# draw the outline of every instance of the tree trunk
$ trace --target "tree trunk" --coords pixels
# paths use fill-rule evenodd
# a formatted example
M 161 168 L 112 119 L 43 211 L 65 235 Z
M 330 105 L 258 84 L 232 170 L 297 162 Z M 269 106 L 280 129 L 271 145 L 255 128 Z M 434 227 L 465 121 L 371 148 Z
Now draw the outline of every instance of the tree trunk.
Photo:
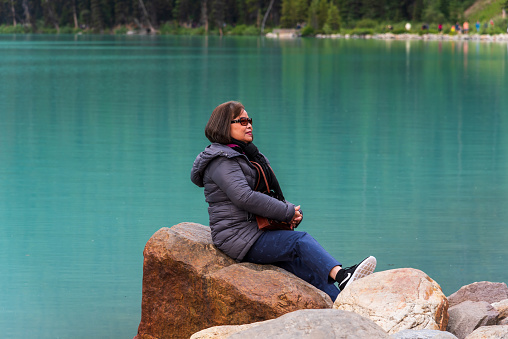
M 28 0 L 23 0 L 22 2 L 23 10 L 24 8 L 25 23 L 26 25 L 30 25 L 31 23 L 31 18 L 28 5 Z
M 146 22 L 150 30 L 150 33 L 155 33 L 156 31 L 152 25 L 150 19 L 149 15 L 144 4 L 143 0 L 139 0 L 139 3 L 141 10 L 142 8 L 143 14 L 145 17 Z
M 100 0 L 92 0 L 90 1 L 91 13 L 91 24 L 94 30 L 99 31 L 102 35 L 104 28 L 104 22 L 101 5 Z
M 11 9 L 13 20 L 13 25 L 15 28 L 17 24 L 16 19 L 16 15 L 14 6 L 14 2 L 15 1 L 11 0 Z
M 79 27 L 78 22 L 76 10 L 76 2 L 77 1 L 73 0 L 73 4 L 72 8 L 73 12 L 73 17 L 76 30 Z
M 201 5 L 201 17 L 202 25 L 203 25 L 205 29 L 205 33 L 208 34 L 208 24 L 207 5 L 207 0 L 202 0 Z
M 266 21 L 273 5 L 275 0 L 271 0 L 269 4 L 268 8 L 264 16 L 261 26 L 261 34 L 263 33 Z
M 53 24 L 57 31 L 58 34 L 59 32 L 59 27 L 58 22 L 55 15 L 52 7 L 49 1 L 50 0 L 45 0 L 46 6 L 48 13 L 49 18 Z

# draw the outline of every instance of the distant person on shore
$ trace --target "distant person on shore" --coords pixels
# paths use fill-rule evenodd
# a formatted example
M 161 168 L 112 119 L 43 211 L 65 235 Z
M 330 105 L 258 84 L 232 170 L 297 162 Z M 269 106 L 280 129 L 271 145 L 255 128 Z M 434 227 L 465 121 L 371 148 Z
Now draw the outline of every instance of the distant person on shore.
M 469 25 L 468 21 L 465 21 L 463 24 L 463 30 L 464 34 L 468 34 L 469 30 Z
M 480 29 L 481 25 L 479 21 L 477 21 L 476 24 L 476 30 L 478 34 L 480 31 Z
M 455 30 L 455 25 L 452 25 L 450 29 L 450 32 L 453 33 L 457 30 Z
M 409 22 L 405 24 L 405 29 L 408 31 L 412 30 L 411 29 L 411 25 Z
M 241 102 L 230 101 L 217 106 L 213 111 L 205 128 L 205 134 L 211 143 L 196 158 L 191 171 L 191 181 L 199 187 L 204 187 L 205 199 L 209 205 L 208 209 L 212 240 L 215 246 L 229 256 L 239 262 L 249 262 L 257 264 L 274 264 L 292 273 L 326 293 L 334 302 L 340 291 L 352 282 L 372 273 L 376 265 L 376 260 L 372 255 L 356 265 L 346 268 L 326 251 L 309 233 L 292 230 L 299 225 L 303 217 L 301 208 L 285 200 L 277 179 L 267 159 L 252 142 L 254 137 L 252 121 Z M 257 216 L 268 218 L 287 223 L 291 229 L 259 230 Z M 262 172 L 266 173 L 266 177 L 260 178 Z M 269 192 L 264 194 L 268 185 Z
M 490 19 L 490 24 L 492 29 L 494 27 L 494 23 L 493 19 Z
M 440 34 L 441 33 L 443 28 L 443 26 L 441 22 L 438 26 L 438 30 Z
M 461 28 L 458 22 L 456 22 L 455 26 L 455 30 L 457 33 L 461 33 Z

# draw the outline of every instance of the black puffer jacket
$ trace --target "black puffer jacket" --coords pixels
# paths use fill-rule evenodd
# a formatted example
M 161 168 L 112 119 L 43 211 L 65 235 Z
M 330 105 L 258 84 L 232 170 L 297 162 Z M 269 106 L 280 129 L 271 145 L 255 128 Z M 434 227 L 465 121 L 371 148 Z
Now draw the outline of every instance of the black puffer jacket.
M 255 186 L 257 172 L 245 155 L 239 153 L 225 145 L 213 143 L 197 156 L 191 172 L 191 181 L 199 187 L 204 187 L 205 198 L 209 205 L 208 211 L 212 237 L 214 244 L 232 258 L 241 261 L 252 245 L 263 232 L 258 229 L 255 215 L 259 215 L 273 219 L 288 222 L 293 218 L 295 211 L 295 206 L 288 202 L 283 202 L 253 190 Z

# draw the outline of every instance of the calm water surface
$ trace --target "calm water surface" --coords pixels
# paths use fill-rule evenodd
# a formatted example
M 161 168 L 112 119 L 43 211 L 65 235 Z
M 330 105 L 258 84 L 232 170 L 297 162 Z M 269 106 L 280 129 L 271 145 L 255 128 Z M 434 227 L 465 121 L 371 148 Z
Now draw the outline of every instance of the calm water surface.
M 346 266 L 372 254 L 378 258 L 378 270 L 411 267 L 423 270 L 441 285 L 447 296 L 468 283 L 485 280 L 507 282 L 508 228 L 508 48 L 506 44 L 439 42 L 332 41 L 311 39 L 277 41 L 255 38 L 31 36 L 0 36 L 0 327 L 4 338 L 133 338 L 140 320 L 143 248 L 150 236 L 160 228 L 185 221 L 209 223 L 202 190 L 192 185 L 188 177 L 194 157 L 208 144 L 202 129 L 215 105 L 231 99 L 243 101 L 254 122 L 255 143 L 270 158 L 288 200 L 302 205 L 306 218 L 300 228 L 311 233 Z

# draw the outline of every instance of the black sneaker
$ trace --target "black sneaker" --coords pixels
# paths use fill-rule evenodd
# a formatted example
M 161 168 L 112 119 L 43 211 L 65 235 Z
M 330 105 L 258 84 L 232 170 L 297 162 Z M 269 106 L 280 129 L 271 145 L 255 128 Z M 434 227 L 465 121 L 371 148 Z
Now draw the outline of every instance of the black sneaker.
M 338 286 L 341 291 L 343 290 L 352 282 L 359 279 L 371 274 L 375 269 L 377 261 L 375 257 L 369 256 L 360 263 L 356 265 L 342 269 L 338 273 L 336 277 L 336 281 L 338 282 Z

